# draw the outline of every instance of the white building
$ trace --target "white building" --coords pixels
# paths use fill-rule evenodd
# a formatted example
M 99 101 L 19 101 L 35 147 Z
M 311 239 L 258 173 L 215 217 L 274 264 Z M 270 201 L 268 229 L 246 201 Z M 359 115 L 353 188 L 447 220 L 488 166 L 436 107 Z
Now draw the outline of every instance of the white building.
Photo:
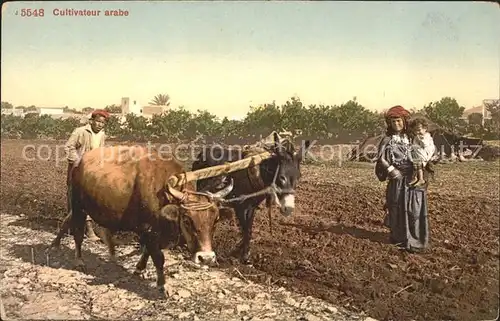
M 142 114 L 142 107 L 138 102 L 137 100 L 132 100 L 128 97 L 123 97 L 121 100 L 121 104 L 122 114 L 125 115 L 131 113 L 137 116 L 141 116 Z
M 64 113 L 64 108 L 66 107 L 36 107 L 39 115 L 60 115 Z
M 123 97 L 121 101 L 122 117 L 130 113 L 136 116 L 141 116 L 150 119 L 155 115 L 159 115 L 168 110 L 170 106 L 142 105 L 136 100 L 132 100 L 127 97 Z
M 468 122 L 468 116 L 474 113 L 478 113 L 482 115 L 482 124 L 484 127 L 484 120 L 489 120 L 493 117 L 491 117 L 491 113 L 487 110 L 486 105 L 489 104 L 499 104 L 499 100 L 497 99 L 484 99 L 482 104 L 479 106 L 474 107 L 464 110 L 464 111 L 461 118 L 462 119 Z
M 1 114 L 8 115 L 19 116 L 23 117 L 24 115 L 24 111 L 23 109 L 9 108 L 7 109 L 3 109 L 1 110 Z

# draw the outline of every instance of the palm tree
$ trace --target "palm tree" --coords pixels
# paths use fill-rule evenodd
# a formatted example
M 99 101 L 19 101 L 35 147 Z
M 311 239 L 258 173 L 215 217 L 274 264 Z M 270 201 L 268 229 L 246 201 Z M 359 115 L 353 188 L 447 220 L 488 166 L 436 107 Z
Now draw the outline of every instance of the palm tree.
M 159 106 L 169 106 L 170 104 L 170 98 L 168 94 L 157 94 L 149 104 Z

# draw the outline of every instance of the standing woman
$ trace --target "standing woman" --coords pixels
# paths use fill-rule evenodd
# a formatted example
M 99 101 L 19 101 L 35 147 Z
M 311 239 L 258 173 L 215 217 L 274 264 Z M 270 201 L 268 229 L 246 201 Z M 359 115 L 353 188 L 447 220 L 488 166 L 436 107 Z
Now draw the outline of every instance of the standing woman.
M 379 145 L 375 173 L 380 182 L 388 180 L 386 195 L 386 204 L 388 212 L 387 222 L 390 229 L 390 242 L 396 244 L 402 248 L 412 252 L 425 250 L 428 246 L 429 240 L 427 209 L 427 183 L 419 187 L 411 187 L 408 183 L 412 180 L 413 166 L 410 156 L 411 144 L 407 134 L 408 122 L 410 114 L 403 106 L 394 106 L 388 110 L 385 116 L 387 131 Z M 425 178 L 428 173 L 424 172 Z

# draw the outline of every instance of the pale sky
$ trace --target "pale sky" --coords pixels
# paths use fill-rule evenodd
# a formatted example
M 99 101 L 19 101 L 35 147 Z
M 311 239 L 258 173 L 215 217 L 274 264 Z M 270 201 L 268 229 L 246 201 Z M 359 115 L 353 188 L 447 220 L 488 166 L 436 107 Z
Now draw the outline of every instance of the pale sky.
M 114 2 L 8 2 L 2 6 L 1 84 L 1 99 L 15 105 L 66 106 L 79 109 L 87 106 L 101 108 L 109 104 L 119 104 L 122 96 L 146 104 L 158 93 L 168 93 L 171 98 L 171 107 L 183 105 L 190 110 L 205 109 L 219 116 L 242 117 L 249 110 L 249 106 L 273 102 L 282 103 L 297 94 L 305 104 L 340 104 L 355 96 L 362 105 L 373 110 L 381 110 L 397 104 L 420 108 L 427 103 L 450 95 L 467 108 L 479 105 L 483 99 L 500 97 L 500 9 L 495 3 L 467 2 L 352 2 L 244 1 Z M 101 9 L 100 17 L 54 16 L 53 9 Z M 21 17 L 21 8 L 44 8 L 45 17 Z M 104 17 L 105 9 L 128 9 L 128 17 Z

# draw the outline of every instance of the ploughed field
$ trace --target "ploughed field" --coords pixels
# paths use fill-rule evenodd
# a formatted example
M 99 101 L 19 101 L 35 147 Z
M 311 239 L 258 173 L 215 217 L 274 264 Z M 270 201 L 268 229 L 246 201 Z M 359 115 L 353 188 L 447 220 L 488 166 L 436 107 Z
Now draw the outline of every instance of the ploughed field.
M 246 278 L 267 284 L 271 282 L 297 292 L 327 300 L 334 305 L 345 307 L 354 311 L 364 311 L 373 318 L 384 320 L 474 320 L 495 319 L 499 308 L 499 162 L 477 162 L 436 165 L 436 179 L 429 189 L 429 205 L 431 249 L 423 254 L 408 254 L 387 243 L 389 230 L 382 225 L 385 183 L 377 182 L 371 164 L 361 163 L 315 163 L 302 166 L 302 177 L 297 194 L 295 215 L 283 218 L 277 209 L 273 211 L 273 231 L 270 230 L 267 214 L 264 207 L 256 212 L 251 253 L 253 266 L 243 266 L 229 256 L 240 237 L 235 222 L 223 222 L 218 225 L 215 238 L 215 243 L 222 269 L 236 267 Z M 37 221 L 53 224 L 55 233 L 58 219 L 63 219 L 65 207 L 65 184 L 66 162 L 62 158 L 57 167 L 54 155 L 48 160 L 29 160 L 22 157 L 23 147 L 29 144 L 50 144 L 55 152 L 55 142 L 2 140 L 1 153 L 1 210 L 13 214 L 21 212 Z M 47 150 L 41 150 L 38 158 L 47 159 Z M 35 152 L 27 152 L 27 157 L 36 157 Z

